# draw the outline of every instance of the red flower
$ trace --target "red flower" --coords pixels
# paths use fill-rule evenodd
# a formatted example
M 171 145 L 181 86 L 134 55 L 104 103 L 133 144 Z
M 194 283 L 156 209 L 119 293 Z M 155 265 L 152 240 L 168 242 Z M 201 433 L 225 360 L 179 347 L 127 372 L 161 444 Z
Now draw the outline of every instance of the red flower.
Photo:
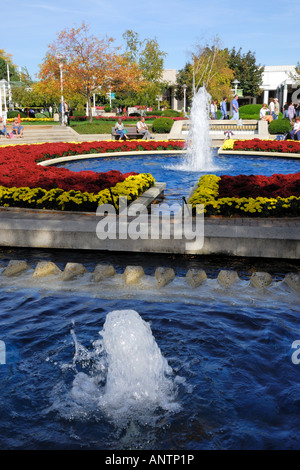
M 90 171 L 73 172 L 63 168 L 58 168 L 54 166 L 44 167 L 36 163 L 57 157 L 82 154 L 99 153 L 103 153 L 117 151 L 126 151 L 131 152 L 141 148 L 147 150 L 155 150 L 160 147 L 166 148 L 170 145 L 174 148 L 179 149 L 183 148 L 184 141 L 156 142 L 134 141 L 125 142 L 115 141 L 96 141 L 94 142 L 70 143 L 48 143 L 36 145 L 23 145 L 9 146 L 0 148 L 0 185 L 8 187 L 40 187 L 48 190 L 52 188 L 60 188 L 68 191 L 72 189 L 97 193 L 101 190 L 113 186 L 118 182 L 123 181 L 130 174 L 138 174 L 136 173 L 128 173 L 124 175 L 117 171 L 113 171 L 105 173 L 98 173 Z
M 261 175 L 240 175 L 236 176 L 222 175 L 219 184 L 219 198 L 226 197 L 235 197 L 239 198 L 246 197 L 281 197 L 285 198 L 293 195 L 298 197 L 300 194 L 300 171 L 299 173 L 286 175 L 280 174 L 274 174 L 269 177 Z

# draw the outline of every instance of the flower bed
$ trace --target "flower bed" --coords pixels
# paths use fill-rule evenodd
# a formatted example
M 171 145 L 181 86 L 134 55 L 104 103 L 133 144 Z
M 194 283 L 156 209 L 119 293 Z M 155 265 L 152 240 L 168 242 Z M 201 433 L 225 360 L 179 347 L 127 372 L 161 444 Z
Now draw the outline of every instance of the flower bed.
M 73 155 L 97 153 L 106 153 L 122 151 L 128 152 L 142 150 L 168 150 L 179 149 L 183 147 L 184 142 L 178 141 L 149 142 L 133 141 L 126 142 L 112 141 L 105 141 L 103 142 L 63 143 L 49 143 L 43 144 L 7 146 L 0 148 L 0 185 L 7 187 L 13 187 L 11 186 L 49 189 L 58 187 L 67 191 L 73 190 L 86 191 L 92 193 L 96 193 L 125 179 L 128 175 L 121 176 L 120 172 L 97 173 L 90 171 L 73 172 L 64 168 L 48 167 L 43 167 L 35 163 L 50 159 Z
M 183 142 L 179 141 L 167 142 L 149 142 L 131 141 L 127 143 L 111 141 L 107 142 L 53 143 L 26 145 L 6 146 L 0 147 L 0 180 L 1 192 L 0 205 L 10 206 L 78 210 L 93 210 L 99 204 L 112 201 L 108 188 L 113 188 L 113 195 L 125 195 L 130 201 L 154 184 L 155 180 L 150 174 L 139 175 L 135 173 L 122 174 L 116 170 L 105 173 L 98 173 L 90 171 L 73 172 L 63 168 L 37 166 L 37 162 L 53 158 L 71 155 L 120 151 L 171 149 L 183 147 Z
M 37 121 L 46 122 L 53 122 L 54 120 L 54 118 L 26 118 L 22 117 L 21 120 L 23 122 L 39 122 Z M 7 118 L 6 121 L 9 122 L 13 122 L 15 118 Z
M 222 148 L 223 150 L 244 151 L 270 152 L 289 153 L 300 153 L 300 142 L 291 140 L 283 140 L 279 141 L 275 140 L 263 140 L 259 139 L 239 140 L 229 139 L 224 142 Z
M 104 204 L 113 204 L 118 211 L 119 205 L 119 196 L 126 197 L 128 202 L 132 201 L 155 183 L 154 178 L 149 174 L 139 174 L 130 176 L 113 186 L 96 193 L 92 193 L 72 190 L 66 191 L 60 188 L 55 188 L 48 190 L 42 188 L 16 187 L 8 188 L 0 185 L 0 205 L 4 207 L 16 207 L 53 210 L 82 211 L 95 212 L 98 206 Z
M 124 121 L 136 121 L 140 119 L 140 117 L 138 116 L 94 116 L 93 119 L 95 119 L 99 121 L 114 121 L 114 123 L 117 119 L 121 119 Z M 89 120 L 89 116 L 73 116 L 69 118 L 72 121 L 84 121 Z M 156 119 L 161 117 L 163 116 L 152 115 L 150 116 L 143 116 L 146 122 L 146 120 L 151 120 Z M 179 117 L 171 117 L 167 116 L 174 121 L 185 120 L 189 119 L 188 118 L 177 116 Z
M 278 217 L 287 216 L 299 216 L 300 212 L 300 199 L 299 195 L 300 183 L 300 173 L 288 175 L 273 175 L 269 177 L 258 175 L 241 175 L 234 177 L 225 175 L 220 177 L 213 175 L 206 175 L 200 178 L 197 188 L 189 201 L 195 214 L 197 210 L 201 210 L 197 205 L 204 204 L 204 212 L 206 216 L 219 215 L 230 217 L 235 215 L 249 217 L 253 216 L 258 217 L 265 217 L 274 216 Z

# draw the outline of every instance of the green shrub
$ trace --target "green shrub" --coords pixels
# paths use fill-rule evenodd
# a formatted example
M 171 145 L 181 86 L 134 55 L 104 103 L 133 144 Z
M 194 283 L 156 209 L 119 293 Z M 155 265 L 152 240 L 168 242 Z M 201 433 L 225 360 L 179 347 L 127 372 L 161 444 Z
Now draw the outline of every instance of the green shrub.
M 173 124 L 173 120 L 166 117 L 161 117 L 154 120 L 152 125 L 152 129 L 154 133 L 169 133 L 171 129 Z
M 166 110 L 162 112 L 162 116 L 169 117 L 178 117 L 182 114 L 181 113 L 175 110 L 169 110 L 171 109 L 167 110 Z
M 146 116 L 162 116 L 162 111 L 155 109 L 152 111 L 148 111 L 146 112 Z
M 85 109 L 83 108 L 84 109 L 79 109 L 73 110 L 73 115 L 74 117 L 83 116 L 85 115 Z
M 45 118 L 49 117 L 48 112 L 47 114 L 45 113 L 35 113 L 35 118 Z
M 258 120 L 259 120 L 260 116 L 259 114 L 262 106 L 261 104 L 254 104 L 250 105 L 245 105 L 240 107 L 239 110 L 239 116 L 241 119 Z
M 240 107 L 239 110 L 239 114 L 241 118 L 244 115 L 251 116 L 255 115 L 259 115 L 262 105 L 260 104 L 252 104 L 250 105 L 245 105 Z
M 26 118 L 27 116 L 28 115 L 24 113 L 24 112 L 16 110 L 12 111 L 8 111 L 7 116 L 7 118 L 13 118 L 18 117 L 19 113 L 21 118 Z
M 292 127 L 292 126 L 289 120 L 285 119 L 276 119 L 269 124 L 269 133 L 272 134 L 284 134 L 290 131 Z

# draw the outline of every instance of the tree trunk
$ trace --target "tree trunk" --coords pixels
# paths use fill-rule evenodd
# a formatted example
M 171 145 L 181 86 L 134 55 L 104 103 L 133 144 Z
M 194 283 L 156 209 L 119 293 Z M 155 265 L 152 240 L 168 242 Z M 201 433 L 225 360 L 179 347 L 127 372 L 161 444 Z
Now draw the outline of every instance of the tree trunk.
M 87 104 L 88 110 L 87 108 L 89 121 L 91 123 L 93 121 L 92 110 L 91 101 L 91 97 L 90 93 L 87 93 Z

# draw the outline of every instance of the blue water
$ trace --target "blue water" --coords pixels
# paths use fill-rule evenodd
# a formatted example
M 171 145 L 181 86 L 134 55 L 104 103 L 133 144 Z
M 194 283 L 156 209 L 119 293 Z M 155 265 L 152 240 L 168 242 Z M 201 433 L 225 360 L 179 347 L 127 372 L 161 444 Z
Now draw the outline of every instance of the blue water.
M 219 169 L 206 172 L 193 172 L 183 171 L 176 169 L 176 165 L 181 164 L 183 157 L 180 155 L 165 155 L 133 156 L 123 157 L 119 156 L 104 158 L 82 160 L 64 163 L 57 165 L 74 171 L 89 170 L 100 172 L 105 172 L 111 170 L 118 170 L 124 173 L 134 171 L 140 173 L 151 173 L 157 181 L 167 183 L 165 194 L 166 198 L 172 202 L 181 202 L 183 196 L 187 197 L 190 190 L 203 174 L 208 173 L 212 173 L 218 175 L 226 174 L 231 175 L 248 174 L 262 174 L 268 176 L 277 173 L 287 174 L 290 173 L 295 173 L 300 171 L 300 161 L 295 159 L 275 158 L 265 157 L 267 158 L 234 155 L 218 156 L 216 150 L 213 150 L 213 165 Z
M 286 272 L 300 270 L 296 262 L 264 260 L 232 260 L 136 254 L 79 253 L 62 251 L 33 250 L 0 250 L 0 257 L 5 265 L 11 259 L 26 259 L 33 265 L 39 260 L 51 259 L 62 269 L 67 261 L 83 262 L 91 273 L 96 262 L 111 261 L 121 273 L 127 264 L 142 264 L 146 273 L 152 276 L 156 265 L 173 265 L 177 275 L 183 277 L 189 267 L 204 267 L 209 279 L 195 296 L 179 295 L 175 288 L 169 292 L 169 298 L 159 298 L 159 294 L 119 296 L 117 291 L 105 296 L 100 284 L 93 293 L 84 291 L 80 281 L 63 292 L 59 285 L 54 288 L 49 281 L 36 286 L 24 286 L 18 281 L 5 284 L 0 274 L 0 338 L 6 345 L 6 364 L 0 364 L 0 449 L 123 449 L 182 450 L 221 449 L 300 449 L 300 400 L 299 365 L 292 363 L 293 342 L 300 339 L 299 313 L 300 297 L 281 283 Z M 77 340 L 88 350 L 92 350 L 109 312 L 117 309 L 135 309 L 150 326 L 154 338 L 173 371 L 173 378 L 178 387 L 175 398 L 179 410 L 152 409 L 156 421 L 146 424 L 129 414 L 127 425 L 119 426 L 110 419 L 110 410 L 101 411 L 85 381 L 81 382 L 83 401 L 72 395 L 72 383 L 83 377 L 94 378 L 95 366 L 92 360 L 75 360 L 74 330 Z M 111 170 L 149 172 L 159 181 L 166 181 L 170 197 L 177 199 L 185 195 L 201 175 L 173 170 L 166 171 L 166 167 L 180 162 L 181 157 L 142 157 L 94 159 L 63 165 L 75 171 L 86 169 L 101 171 Z M 294 160 L 229 157 L 216 157 L 216 162 L 223 166 L 219 174 L 288 173 L 299 171 L 300 163 Z M 273 284 L 264 294 L 248 286 L 252 270 L 264 270 L 273 274 Z M 222 268 L 237 269 L 241 280 L 236 288 L 220 289 L 216 283 L 217 272 Z M 84 284 L 90 287 L 88 277 Z
M 88 295 L 77 288 L 65 293 L 44 288 L 0 287 L 0 337 L 6 344 L 7 354 L 6 365 L 0 365 L 0 449 L 151 449 L 162 450 L 233 449 L 300 449 L 300 389 L 299 376 L 300 366 L 292 363 L 292 343 L 300 338 L 299 315 L 299 297 L 287 288 L 276 286 L 262 294 L 250 289 L 245 279 L 232 293 L 211 287 L 216 280 L 210 279 L 196 301 L 184 299 L 157 302 L 127 298 L 119 299 L 116 291 L 112 298 L 101 298 L 101 290 L 95 295 Z M 77 340 L 87 349 L 91 349 L 93 341 L 97 340 L 107 314 L 114 309 L 135 309 L 150 326 L 159 348 L 173 370 L 173 377 L 180 377 L 176 399 L 181 408 L 177 411 L 153 410 L 158 422 L 146 426 L 135 419 L 120 428 L 110 421 L 89 396 L 89 390 L 83 390 L 87 397 L 81 403 L 70 393 L 73 381 L 82 372 L 93 377 L 93 363 L 88 361 L 74 364 L 75 339 L 70 332 L 74 327 Z

